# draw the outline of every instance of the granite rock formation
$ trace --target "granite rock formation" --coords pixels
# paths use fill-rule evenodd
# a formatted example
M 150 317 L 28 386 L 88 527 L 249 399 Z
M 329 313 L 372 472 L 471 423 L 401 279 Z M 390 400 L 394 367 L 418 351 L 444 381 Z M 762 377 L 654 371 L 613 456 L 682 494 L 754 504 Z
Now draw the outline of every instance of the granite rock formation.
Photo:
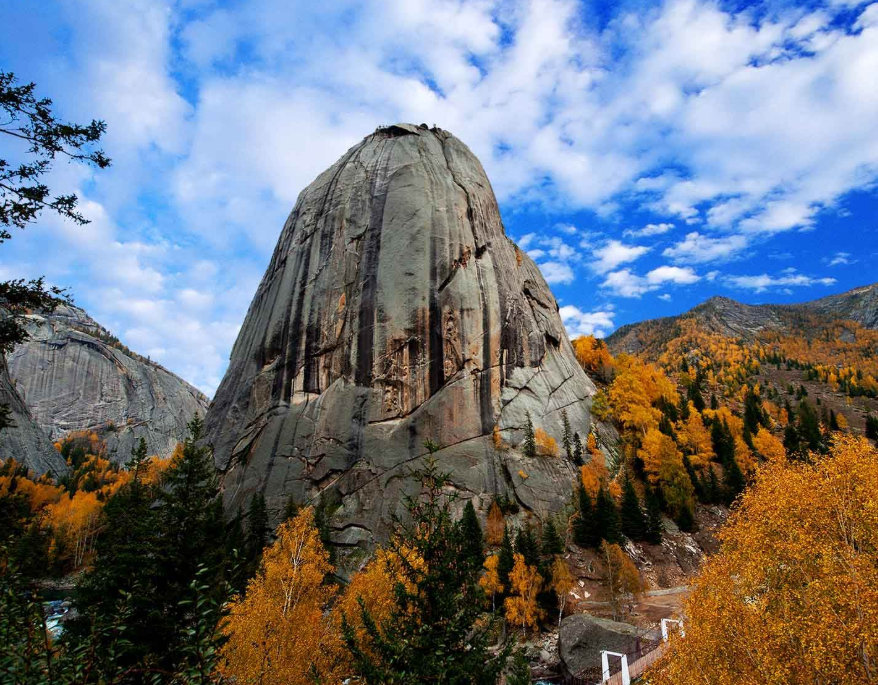
M 108 453 L 114 460 L 124 463 L 129 459 L 132 449 L 141 437 L 145 438 L 150 453 L 166 457 L 186 434 L 186 425 L 196 413 L 205 415 L 209 402 L 201 392 L 159 365 L 127 349 L 82 310 L 72 306 L 60 306 L 51 314 L 31 315 L 26 327 L 30 337 L 8 356 L 9 371 L 17 390 L 27 405 L 34 420 L 53 441 L 72 431 L 93 430 L 107 443 Z
M 5 461 L 11 457 L 33 470 L 38 475 L 49 473 L 58 476 L 67 473 L 67 466 L 43 430 L 34 420 L 28 408 L 16 390 L 8 371 L 5 359 L 0 354 L 0 405 L 8 406 L 12 425 L 0 431 L 0 460 Z
M 232 352 L 230 364 L 209 411 L 205 426 L 223 479 L 227 507 L 237 509 L 257 491 L 265 493 L 270 511 L 278 513 L 290 494 L 300 503 L 319 501 L 330 506 L 333 541 L 342 548 L 368 548 L 385 535 L 392 515 L 402 513 L 403 495 L 417 489 L 409 473 L 425 455 L 424 440 L 430 439 L 441 445 L 435 459 L 449 472 L 462 501 L 470 498 L 483 513 L 494 494 L 505 494 L 539 516 L 556 510 L 569 500 L 576 469 L 564 456 L 526 459 L 519 449 L 528 415 L 560 444 L 564 409 L 574 430 L 584 437 L 591 428 L 589 408 L 595 387 L 576 362 L 553 297 L 536 265 L 505 236 L 495 196 L 480 162 L 459 139 L 440 129 L 403 124 L 379 129 L 351 149 L 301 193 L 285 225 Z

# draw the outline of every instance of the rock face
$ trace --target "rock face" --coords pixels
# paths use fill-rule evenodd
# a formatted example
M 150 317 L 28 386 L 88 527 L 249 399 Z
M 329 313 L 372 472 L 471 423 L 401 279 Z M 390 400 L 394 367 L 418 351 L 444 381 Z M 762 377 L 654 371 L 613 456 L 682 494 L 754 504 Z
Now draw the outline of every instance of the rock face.
M 79 430 L 95 431 L 107 443 L 108 453 L 114 460 L 125 463 L 129 458 L 132 448 L 142 436 L 146 440 L 150 454 L 169 455 L 178 441 L 186 436 L 186 425 L 196 413 L 205 415 L 209 401 L 202 393 L 159 365 L 128 350 L 83 311 L 75 307 L 61 306 L 49 315 L 31 315 L 27 328 L 30 339 L 13 351 L 8 360 L 10 375 L 36 422 L 53 441 L 70 431 Z
M 331 524 L 336 545 L 369 547 L 385 535 L 391 515 L 402 512 L 403 494 L 416 491 L 408 472 L 425 456 L 424 440 L 431 439 L 442 447 L 435 456 L 462 496 L 484 510 L 494 494 L 505 493 L 539 515 L 559 508 L 569 499 L 576 470 L 565 457 L 524 458 L 515 447 L 521 442 L 527 414 L 561 444 L 563 408 L 583 440 L 590 428 L 590 398 L 596 389 L 576 362 L 551 293 L 536 265 L 505 236 L 495 197 L 481 164 L 462 142 L 444 130 L 408 125 L 381 128 L 350 150 L 300 194 L 244 322 L 206 422 L 229 508 L 241 507 L 257 491 L 265 493 L 270 511 L 278 512 L 290 494 L 300 503 L 317 499 L 333 506 Z M 491 436 L 496 426 L 505 448 L 497 449 Z
M 600 651 L 606 650 L 624 654 L 635 654 L 639 653 L 643 636 L 636 626 L 583 614 L 574 614 L 563 619 L 560 626 L 558 644 L 559 654 L 564 672 L 569 675 L 575 676 L 587 670 L 600 672 L 601 664 Z
M 54 447 L 46 434 L 34 420 L 28 408 L 16 390 L 9 375 L 6 362 L 0 354 L 0 405 L 7 405 L 10 410 L 10 415 L 13 425 L 0 431 L 0 460 L 14 459 L 40 475 L 48 472 L 58 477 L 67 472 L 66 464 Z
M 839 319 L 848 319 L 856 321 L 865 327 L 874 329 L 878 328 L 878 283 L 853 289 L 841 294 L 819 299 L 806 303 L 805 306 Z

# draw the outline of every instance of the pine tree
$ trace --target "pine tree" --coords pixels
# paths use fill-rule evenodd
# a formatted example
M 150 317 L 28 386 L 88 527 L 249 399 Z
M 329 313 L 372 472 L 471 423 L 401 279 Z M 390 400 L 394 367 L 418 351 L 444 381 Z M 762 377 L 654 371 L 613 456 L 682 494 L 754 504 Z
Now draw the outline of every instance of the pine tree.
M 594 507 L 591 498 L 585 488 L 580 484 L 578 490 L 578 508 L 579 512 L 574 524 L 573 535 L 574 533 L 574 542 L 581 547 L 597 547 L 600 541 L 596 531 L 595 514 Z
M 695 521 L 693 512 L 689 502 L 685 502 L 681 507 L 676 520 L 678 527 L 685 532 L 691 532 L 695 530 Z
M 405 499 L 411 524 L 397 520 L 389 545 L 400 559 L 419 558 L 419 564 L 400 564 L 400 581 L 396 586 L 394 605 L 388 618 L 377 623 L 362 603 L 361 608 L 366 637 L 360 637 L 345 619 L 342 623 L 343 640 L 350 654 L 354 675 L 366 685 L 384 685 L 392 683 L 472 683 L 476 685 L 493 685 L 497 680 L 511 650 L 511 643 L 497 653 L 489 652 L 489 638 L 494 627 L 492 622 L 483 622 L 484 593 L 478 582 L 481 569 L 465 562 L 461 541 L 451 517 L 451 503 L 444 493 L 449 481 L 448 474 L 440 472 L 432 458 L 418 475 L 422 484 L 421 495 Z
M 717 410 L 719 406 L 718 401 L 716 396 L 713 392 L 711 395 L 710 408 L 713 410 Z
M 479 569 L 482 565 L 484 560 L 484 545 L 483 534 L 473 505 L 472 500 L 468 500 L 460 520 L 457 524 L 458 533 L 461 537 L 461 544 L 464 556 Z
M 133 472 L 133 480 L 138 481 L 143 474 L 143 470 L 146 466 L 148 460 L 147 451 L 147 445 L 145 440 L 142 436 L 137 445 L 132 448 L 131 458 L 127 465 L 128 470 Z
M 661 510 L 659 500 L 653 488 L 647 485 L 645 495 L 646 507 L 647 511 L 646 520 L 646 541 L 652 544 L 661 544 L 663 529 Z
M 802 441 L 802 448 L 817 452 L 823 452 L 824 448 L 823 436 L 820 430 L 819 421 L 815 411 L 807 401 L 802 400 L 799 406 L 797 428 L 800 437 Z
M 696 496 L 699 501 L 705 501 L 706 494 L 705 493 L 702 482 L 699 478 L 688 456 L 684 454 L 682 458 L 683 465 L 691 481 Z
M 331 537 L 330 526 L 328 518 L 327 504 L 322 501 L 315 507 L 315 524 L 320 535 L 321 541 L 329 555 L 329 563 L 334 566 L 336 557 L 335 548 L 332 542 Z
M 563 428 L 562 441 L 566 456 L 569 460 L 573 460 L 573 450 L 571 432 L 571 428 L 566 409 L 561 410 Z
M 512 571 L 514 566 L 514 551 L 511 538 L 508 527 L 504 527 L 504 533 L 499 552 L 498 571 L 500 581 L 504 588 L 509 588 L 509 575 Z
M 542 555 L 550 557 L 564 553 L 564 542 L 559 533 L 553 519 L 549 518 L 543 527 L 542 534 Z
M 292 494 L 287 498 L 282 516 L 281 523 L 295 518 L 299 512 L 299 508 Z
M 531 685 L 532 679 L 531 667 L 523 649 L 519 649 L 513 654 L 512 662 L 507 671 L 505 682 L 509 685 Z
M 530 413 L 526 412 L 526 418 L 525 433 L 524 437 L 523 448 L 524 456 L 532 458 L 536 456 L 536 446 L 534 429 Z
M 538 566 L 540 562 L 540 549 L 530 525 L 524 525 L 518 531 L 515 541 L 515 552 L 523 556 L 528 566 Z
M 840 430 L 836 414 L 834 410 L 830 410 L 829 425 L 829 430 L 836 431 Z
M 631 540 L 645 540 L 647 531 L 647 523 L 640 505 L 640 502 L 635 490 L 634 485 L 627 472 L 624 480 L 620 516 L 622 533 Z
M 708 464 L 707 486 L 705 490 L 707 501 L 713 504 L 718 504 L 722 500 L 722 496 L 715 470 L 712 465 Z
M 688 421 L 690 413 L 689 406 L 689 402 L 686 396 L 682 393 L 680 393 L 679 400 L 679 412 L 680 420 L 684 422 Z
M 865 434 L 867 438 L 878 441 L 878 417 L 875 417 L 870 414 L 867 414 L 865 420 Z
M 584 451 L 582 442 L 578 432 L 575 432 L 573 438 L 573 460 L 575 465 L 582 466 L 584 462 L 583 455 Z
M 736 460 L 732 457 L 725 466 L 724 486 L 726 503 L 731 504 L 744 489 L 745 485 L 744 477 Z
M 269 531 L 268 522 L 268 517 L 265 498 L 262 493 L 254 493 L 250 501 L 247 516 L 247 539 L 248 555 L 250 559 L 258 559 L 261 555 L 263 549 L 267 543 Z
M 619 519 L 618 511 L 614 501 L 607 489 L 602 486 L 598 493 L 595 511 L 595 522 L 596 534 L 600 539 L 612 544 L 617 544 L 621 542 Z

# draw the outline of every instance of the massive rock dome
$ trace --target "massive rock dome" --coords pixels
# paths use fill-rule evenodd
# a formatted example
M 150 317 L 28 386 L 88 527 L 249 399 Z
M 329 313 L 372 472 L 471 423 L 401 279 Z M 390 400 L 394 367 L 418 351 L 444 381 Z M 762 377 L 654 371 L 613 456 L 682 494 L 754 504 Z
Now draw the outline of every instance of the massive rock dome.
M 589 408 L 594 386 L 576 362 L 553 297 L 537 266 L 506 237 L 495 197 L 480 162 L 462 142 L 444 130 L 403 124 L 381 128 L 351 149 L 301 193 L 285 225 L 232 352 L 230 363 L 207 417 L 207 434 L 223 477 L 226 506 L 237 510 L 256 492 L 264 492 L 270 509 L 277 514 L 290 494 L 298 503 L 319 501 L 330 506 L 333 541 L 340 546 L 370 546 L 385 535 L 392 515 L 403 510 L 403 495 L 417 489 L 409 474 L 425 455 L 424 440 L 429 439 L 441 446 L 435 457 L 464 500 L 471 499 L 483 512 L 495 493 L 506 496 L 541 517 L 569 502 L 576 469 L 565 456 L 525 458 L 519 450 L 528 416 L 561 444 L 563 409 L 575 431 L 585 438 L 591 427 Z
M 33 420 L 51 440 L 58 440 L 70 431 L 95 431 L 106 443 L 109 457 L 119 462 L 127 462 L 136 443 L 144 437 L 150 454 L 168 456 L 187 433 L 186 424 L 197 414 L 204 416 L 208 406 L 208 399 L 198 390 L 156 363 L 126 348 L 83 310 L 73 306 L 62 305 L 51 313 L 30 315 L 25 325 L 30 338 L 13 350 L 8 359 L 9 373 Z M 60 458 L 47 440 L 50 451 Z

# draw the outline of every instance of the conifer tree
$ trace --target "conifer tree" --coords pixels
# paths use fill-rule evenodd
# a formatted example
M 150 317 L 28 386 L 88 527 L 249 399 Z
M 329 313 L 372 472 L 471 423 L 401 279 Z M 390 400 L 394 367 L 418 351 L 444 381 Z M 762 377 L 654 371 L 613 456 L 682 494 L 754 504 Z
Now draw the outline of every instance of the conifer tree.
M 684 502 L 681 506 L 675 522 L 681 530 L 685 532 L 691 532 L 695 530 L 695 523 L 694 514 L 691 506 L 689 502 Z
M 574 524 L 574 541 L 578 546 L 586 548 L 591 547 L 597 547 L 600 542 L 600 538 L 597 532 L 594 505 L 589 494 L 580 482 L 578 489 L 578 495 L 577 499 L 578 507 L 578 515 Z
M 707 486 L 705 491 L 707 501 L 713 504 L 717 504 L 721 502 L 722 496 L 715 470 L 712 465 L 708 464 Z
M 530 413 L 526 412 L 526 421 L 523 448 L 524 456 L 532 458 L 536 456 L 536 445 L 534 429 Z
M 618 544 L 621 540 L 618 510 L 612 497 L 604 487 L 601 487 L 598 493 L 595 511 L 595 523 L 596 533 L 600 540 L 604 540 L 612 544 Z
M 731 504 L 744 489 L 745 485 L 744 477 L 735 459 L 731 458 L 725 466 L 724 486 L 726 503 Z
M 620 516 L 622 533 L 631 540 L 645 540 L 647 531 L 647 523 L 640 505 L 640 502 L 635 490 L 634 485 L 627 472 L 624 480 Z
M 268 540 L 269 529 L 268 524 L 268 517 L 265 498 L 262 493 L 254 493 L 250 501 L 247 516 L 247 540 L 248 554 L 249 558 L 254 560 L 259 558 Z
M 575 465 L 580 466 L 584 464 L 583 455 L 584 451 L 582 442 L 578 432 L 575 432 L 573 438 L 573 460 Z
M 461 544 L 464 556 L 478 568 L 482 566 L 484 559 L 484 543 L 482 531 L 471 499 L 466 504 L 461 518 L 457 525 L 458 532 L 461 537 Z
M 562 422 L 563 426 L 562 441 L 563 446 L 566 455 L 569 460 L 573 460 L 573 448 L 571 432 L 571 428 L 566 409 L 562 409 L 561 416 L 562 414 Z
M 865 434 L 867 438 L 878 441 L 878 418 L 870 414 L 867 414 L 865 420 Z
M 366 637 L 362 639 L 345 618 L 342 623 L 343 638 L 352 660 L 354 675 L 367 685 L 381 685 L 409 683 L 472 683 L 476 685 L 493 685 L 497 680 L 511 650 L 511 644 L 496 653 L 488 652 L 489 637 L 494 624 L 481 622 L 485 597 L 478 581 L 481 569 L 465 561 L 461 541 L 451 516 L 451 501 L 444 495 L 449 476 L 439 471 L 434 460 L 430 459 L 418 474 L 422 484 L 421 495 L 405 499 L 411 524 L 397 519 L 389 545 L 401 561 L 393 606 L 389 618 L 376 623 L 364 604 L 360 605 Z
M 647 513 L 646 518 L 646 541 L 652 544 L 660 544 L 662 538 L 663 528 L 660 503 L 654 489 L 647 484 L 645 495 Z
M 299 512 L 299 508 L 294 497 L 291 493 L 287 498 L 282 516 L 281 523 L 295 518 Z
M 540 549 L 532 529 L 530 525 L 524 525 L 518 531 L 515 541 L 515 552 L 523 556 L 528 566 L 538 566 L 540 562 Z
M 554 521 L 550 516 L 543 527 L 542 534 L 542 555 L 550 557 L 560 554 L 564 552 L 564 542 L 559 534 Z
M 695 494 L 698 500 L 704 502 L 706 496 L 702 482 L 699 478 L 688 456 L 684 454 L 682 458 L 683 465 L 692 483 Z
M 800 437 L 802 441 L 802 448 L 821 453 L 824 449 L 823 437 L 820 430 L 819 421 L 815 411 L 807 401 L 802 400 L 799 406 L 797 428 Z
M 500 581 L 504 588 L 509 588 L 509 575 L 512 571 L 514 566 L 514 551 L 511 538 L 508 527 L 504 527 L 504 532 L 498 556 L 498 572 Z

